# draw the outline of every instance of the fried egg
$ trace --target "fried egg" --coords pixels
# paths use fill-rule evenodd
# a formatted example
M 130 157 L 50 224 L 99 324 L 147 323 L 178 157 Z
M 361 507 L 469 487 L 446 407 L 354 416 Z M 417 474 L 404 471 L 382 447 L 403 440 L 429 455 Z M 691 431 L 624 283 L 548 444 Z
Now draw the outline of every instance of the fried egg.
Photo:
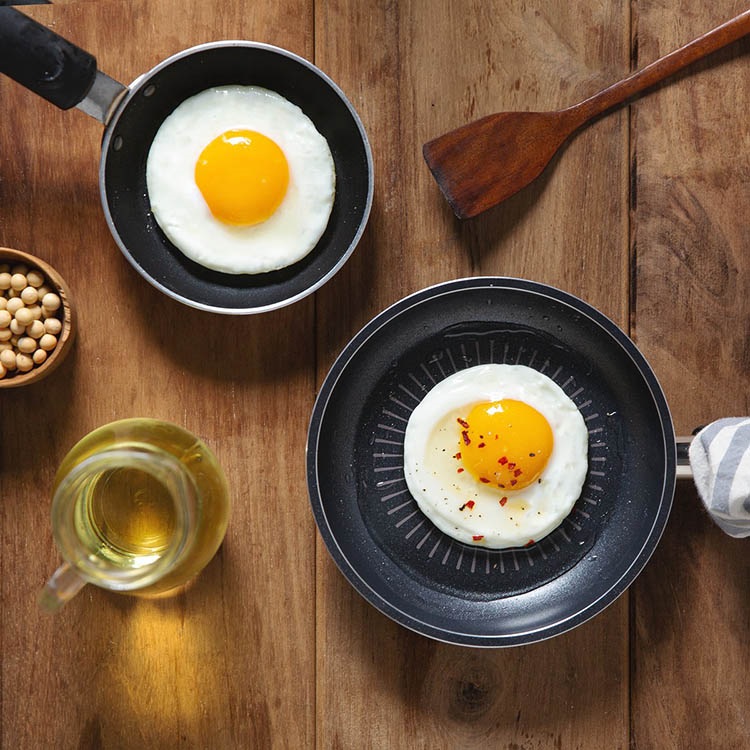
M 301 109 L 277 93 L 256 86 L 226 86 L 208 89 L 184 101 L 164 120 L 154 138 L 147 158 L 146 179 L 152 214 L 170 241 L 190 259 L 208 268 L 232 274 L 254 274 L 278 270 L 299 261 L 311 252 L 326 229 L 335 198 L 335 167 L 328 143 Z
M 525 546 L 539 540 L 559 526 L 579 498 L 588 470 L 588 430 L 576 405 L 555 382 L 535 369 L 519 365 L 489 364 L 467 368 L 440 381 L 411 413 L 406 429 L 404 449 L 404 469 L 407 486 L 422 512 L 444 533 L 464 543 L 496 549 Z

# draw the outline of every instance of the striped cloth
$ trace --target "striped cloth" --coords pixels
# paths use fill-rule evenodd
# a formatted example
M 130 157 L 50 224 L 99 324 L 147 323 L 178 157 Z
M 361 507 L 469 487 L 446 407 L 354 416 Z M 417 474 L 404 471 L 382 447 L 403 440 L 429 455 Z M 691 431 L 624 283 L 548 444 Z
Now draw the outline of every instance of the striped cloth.
M 689 448 L 689 457 L 695 483 L 699 494 L 709 514 L 721 529 L 733 537 L 750 537 L 750 417 L 721 419 L 708 425 L 699 432 L 692 441 Z

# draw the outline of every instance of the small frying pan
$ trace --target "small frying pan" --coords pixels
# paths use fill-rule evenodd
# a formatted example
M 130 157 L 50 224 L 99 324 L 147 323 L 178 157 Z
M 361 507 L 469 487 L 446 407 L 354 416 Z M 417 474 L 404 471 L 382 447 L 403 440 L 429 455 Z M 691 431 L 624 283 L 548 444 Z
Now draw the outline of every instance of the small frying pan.
M 14 9 L 0 6 L 0 70 L 64 110 L 76 106 L 106 124 L 99 175 L 101 200 L 109 227 L 124 256 L 144 278 L 167 295 L 189 306 L 218 313 L 245 314 L 268 311 L 294 302 L 318 289 L 345 263 L 359 241 L 369 215 L 374 187 L 371 151 L 362 123 L 344 94 L 332 80 L 305 59 L 272 45 L 241 41 L 226 41 L 199 45 L 168 58 L 126 88 L 97 69 L 94 57 Z M 315 249 L 307 257 L 286 269 L 258 275 L 232 275 L 212 271 L 187 259 L 167 239 L 152 216 L 146 188 L 145 165 L 151 142 L 163 120 L 184 100 L 205 89 L 230 84 L 255 85 L 274 90 L 301 108 L 329 143 L 336 170 L 337 193 L 328 226 Z
M 309 429 L 307 461 L 308 483 L 313 512 L 323 539 L 339 568 L 365 599 L 400 624 L 438 640 L 471 646 L 507 646 L 531 643 L 569 630 L 600 612 L 629 586 L 649 559 L 668 520 L 676 479 L 676 441 L 666 399 L 649 365 L 628 337 L 609 319 L 578 298 L 548 286 L 524 280 L 492 277 L 463 279 L 434 286 L 401 300 L 372 320 L 350 342 L 332 366 L 316 400 Z M 589 431 L 589 468 L 583 491 L 572 512 L 556 530 L 530 547 L 493 551 L 463 544 L 444 535 L 422 513 L 406 487 L 402 463 L 404 431 L 411 412 L 433 385 L 457 370 L 489 362 L 526 365 L 544 373 L 558 383 L 579 408 Z

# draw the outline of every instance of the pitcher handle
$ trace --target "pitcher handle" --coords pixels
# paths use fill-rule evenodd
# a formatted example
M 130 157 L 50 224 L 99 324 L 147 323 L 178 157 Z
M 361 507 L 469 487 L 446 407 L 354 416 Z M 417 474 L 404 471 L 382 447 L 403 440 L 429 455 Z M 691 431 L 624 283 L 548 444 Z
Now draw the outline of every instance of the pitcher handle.
M 79 576 L 75 568 L 68 563 L 64 563 L 55 571 L 39 594 L 38 603 L 41 609 L 48 613 L 53 613 L 58 610 L 77 593 L 87 582 Z

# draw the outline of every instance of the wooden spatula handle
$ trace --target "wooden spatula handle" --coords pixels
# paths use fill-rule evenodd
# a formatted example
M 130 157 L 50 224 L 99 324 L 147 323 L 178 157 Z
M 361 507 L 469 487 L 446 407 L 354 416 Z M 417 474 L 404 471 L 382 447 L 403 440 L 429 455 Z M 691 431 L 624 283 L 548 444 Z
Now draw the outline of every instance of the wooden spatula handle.
M 682 69 L 750 33 L 750 9 L 737 16 L 685 45 L 650 64 L 638 71 L 569 109 L 582 124 L 588 120 L 629 99 L 669 77 Z

